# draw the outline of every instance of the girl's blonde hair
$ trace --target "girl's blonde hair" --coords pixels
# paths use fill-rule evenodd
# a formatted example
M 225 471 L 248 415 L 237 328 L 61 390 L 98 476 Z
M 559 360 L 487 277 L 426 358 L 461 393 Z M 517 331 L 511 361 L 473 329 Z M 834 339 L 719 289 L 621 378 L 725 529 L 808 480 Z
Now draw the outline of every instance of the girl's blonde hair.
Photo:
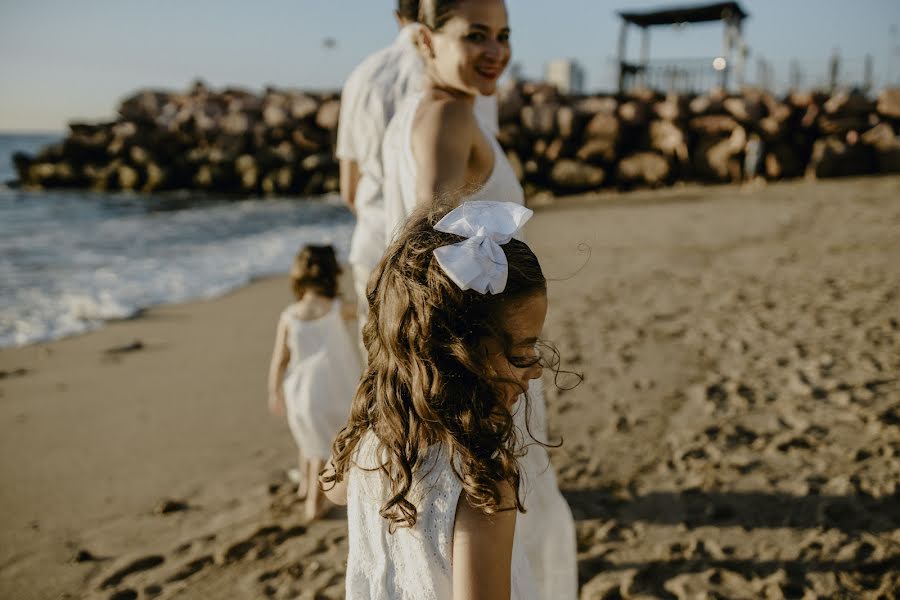
M 332 445 L 334 470 L 322 478 L 325 483 L 341 481 L 350 467 L 355 447 L 368 430 L 375 434 L 386 458 L 380 469 L 389 482 L 389 498 L 379 512 L 392 526 L 414 526 L 418 513 L 409 498 L 416 471 L 423 466 L 428 448 L 435 445 L 446 455 L 471 504 L 490 514 L 500 509 L 499 482 L 507 481 L 516 492 L 516 509 L 524 510 L 518 494 L 520 475 L 518 463 L 521 445 L 511 414 L 497 390 L 498 375 L 488 369 L 483 341 L 491 336 L 500 339 L 509 353 L 512 338 L 503 329 L 505 311 L 531 295 L 546 292 L 546 282 L 537 258 L 526 244 L 515 239 L 502 246 L 510 267 L 505 292 L 495 295 L 460 289 L 444 272 L 432 254 L 436 248 L 461 241 L 459 236 L 434 230 L 434 224 L 452 207 L 444 204 L 416 214 L 389 248 L 370 280 L 368 293 L 369 317 L 362 333 L 369 360 L 355 397 L 347 424 Z

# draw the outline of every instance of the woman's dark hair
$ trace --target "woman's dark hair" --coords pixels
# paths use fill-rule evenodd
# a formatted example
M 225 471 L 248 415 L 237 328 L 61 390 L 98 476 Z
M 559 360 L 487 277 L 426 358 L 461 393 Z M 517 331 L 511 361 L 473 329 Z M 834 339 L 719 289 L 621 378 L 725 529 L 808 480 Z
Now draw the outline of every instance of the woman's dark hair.
M 388 499 L 379 512 L 394 527 L 414 525 L 418 514 L 410 496 L 415 474 L 425 464 L 427 448 L 435 446 L 447 457 L 471 504 L 489 514 L 501 509 L 499 484 L 507 481 L 516 492 L 516 509 L 524 510 L 518 494 L 520 475 L 517 459 L 522 455 L 522 446 L 509 409 L 495 386 L 502 379 L 488 368 L 484 339 L 494 337 L 503 341 L 509 353 L 511 337 L 503 330 L 506 310 L 515 309 L 517 302 L 546 290 L 546 281 L 537 258 L 527 244 L 514 239 L 501 246 L 508 260 L 508 281 L 501 294 L 482 294 L 473 290 L 461 290 L 445 273 L 433 255 L 436 248 L 461 241 L 459 236 L 434 230 L 434 225 L 451 207 L 426 208 L 414 215 L 389 248 L 370 281 L 368 293 L 369 317 L 362 333 L 369 361 L 355 396 L 348 422 L 333 444 L 333 471 L 322 478 L 325 483 L 341 481 L 350 467 L 354 451 L 362 436 L 371 430 L 377 437 L 385 462 L 379 467 L 389 483 Z
M 308 290 L 328 298 L 333 298 L 337 296 L 338 278 L 341 272 L 333 247 L 329 245 L 306 245 L 299 251 L 294 260 L 290 275 L 292 289 L 296 299 L 300 300 Z
M 419 0 L 397 0 L 397 12 L 400 17 L 410 22 L 415 22 L 418 20 L 419 10 Z
M 463 0 L 421 0 L 417 20 L 424 25 L 435 31 L 440 30 L 446 22 L 451 19 L 455 10 Z

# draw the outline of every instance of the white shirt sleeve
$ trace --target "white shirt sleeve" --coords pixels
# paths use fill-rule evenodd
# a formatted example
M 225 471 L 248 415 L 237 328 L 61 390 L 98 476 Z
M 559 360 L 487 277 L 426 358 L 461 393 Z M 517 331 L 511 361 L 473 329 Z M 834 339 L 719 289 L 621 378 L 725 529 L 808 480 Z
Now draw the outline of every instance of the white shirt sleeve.
M 360 77 L 355 69 L 348 78 L 342 91 L 337 133 L 337 140 L 335 153 L 338 159 L 345 160 L 360 160 L 363 155 L 359 150 L 355 142 L 355 136 L 356 122 L 359 118 Z

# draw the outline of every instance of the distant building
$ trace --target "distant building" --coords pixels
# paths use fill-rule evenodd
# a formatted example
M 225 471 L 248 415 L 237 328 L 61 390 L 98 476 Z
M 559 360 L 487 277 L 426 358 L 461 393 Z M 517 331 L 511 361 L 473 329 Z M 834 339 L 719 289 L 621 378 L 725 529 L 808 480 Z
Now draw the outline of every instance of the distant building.
M 580 94 L 584 92 L 585 82 L 585 72 L 583 68 L 577 61 L 569 59 L 559 59 L 548 62 L 545 68 L 545 80 L 556 85 L 560 92 L 566 94 Z

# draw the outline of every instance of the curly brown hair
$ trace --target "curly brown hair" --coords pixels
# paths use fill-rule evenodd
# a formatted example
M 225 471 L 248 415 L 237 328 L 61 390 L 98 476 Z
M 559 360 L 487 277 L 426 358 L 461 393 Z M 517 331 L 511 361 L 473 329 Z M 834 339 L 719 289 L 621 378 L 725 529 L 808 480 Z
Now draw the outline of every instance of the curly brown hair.
M 304 245 L 295 257 L 290 274 L 292 290 L 296 299 L 300 300 L 308 290 L 320 295 L 329 298 L 336 298 L 338 289 L 338 278 L 341 272 L 334 249 L 331 245 Z
M 333 444 L 333 470 L 323 476 L 323 483 L 337 483 L 346 475 L 359 440 L 369 430 L 375 434 L 386 458 L 380 469 L 389 481 L 390 495 L 379 514 L 390 522 L 390 529 L 416 524 L 417 510 L 410 500 L 415 473 L 423 466 L 429 447 L 435 446 L 446 455 L 471 504 L 488 514 L 501 510 L 499 484 L 507 481 L 516 492 L 516 509 L 525 511 L 518 494 L 520 475 L 517 459 L 523 455 L 520 437 L 509 409 L 497 391 L 498 374 L 489 370 L 483 340 L 493 337 L 502 341 L 508 355 L 513 341 L 503 328 L 505 310 L 515 309 L 517 302 L 538 293 L 546 293 L 546 281 L 537 258 L 526 243 L 514 239 L 503 246 L 510 272 L 504 293 L 494 295 L 461 290 L 444 272 L 432 253 L 438 247 L 459 242 L 461 237 L 433 229 L 436 222 L 451 208 L 445 204 L 422 210 L 414 215 L 390 247 L 371 278 L 368 291 L 369 317 L 362 333 L 369 360 L 354 399 L 349 420 Z

